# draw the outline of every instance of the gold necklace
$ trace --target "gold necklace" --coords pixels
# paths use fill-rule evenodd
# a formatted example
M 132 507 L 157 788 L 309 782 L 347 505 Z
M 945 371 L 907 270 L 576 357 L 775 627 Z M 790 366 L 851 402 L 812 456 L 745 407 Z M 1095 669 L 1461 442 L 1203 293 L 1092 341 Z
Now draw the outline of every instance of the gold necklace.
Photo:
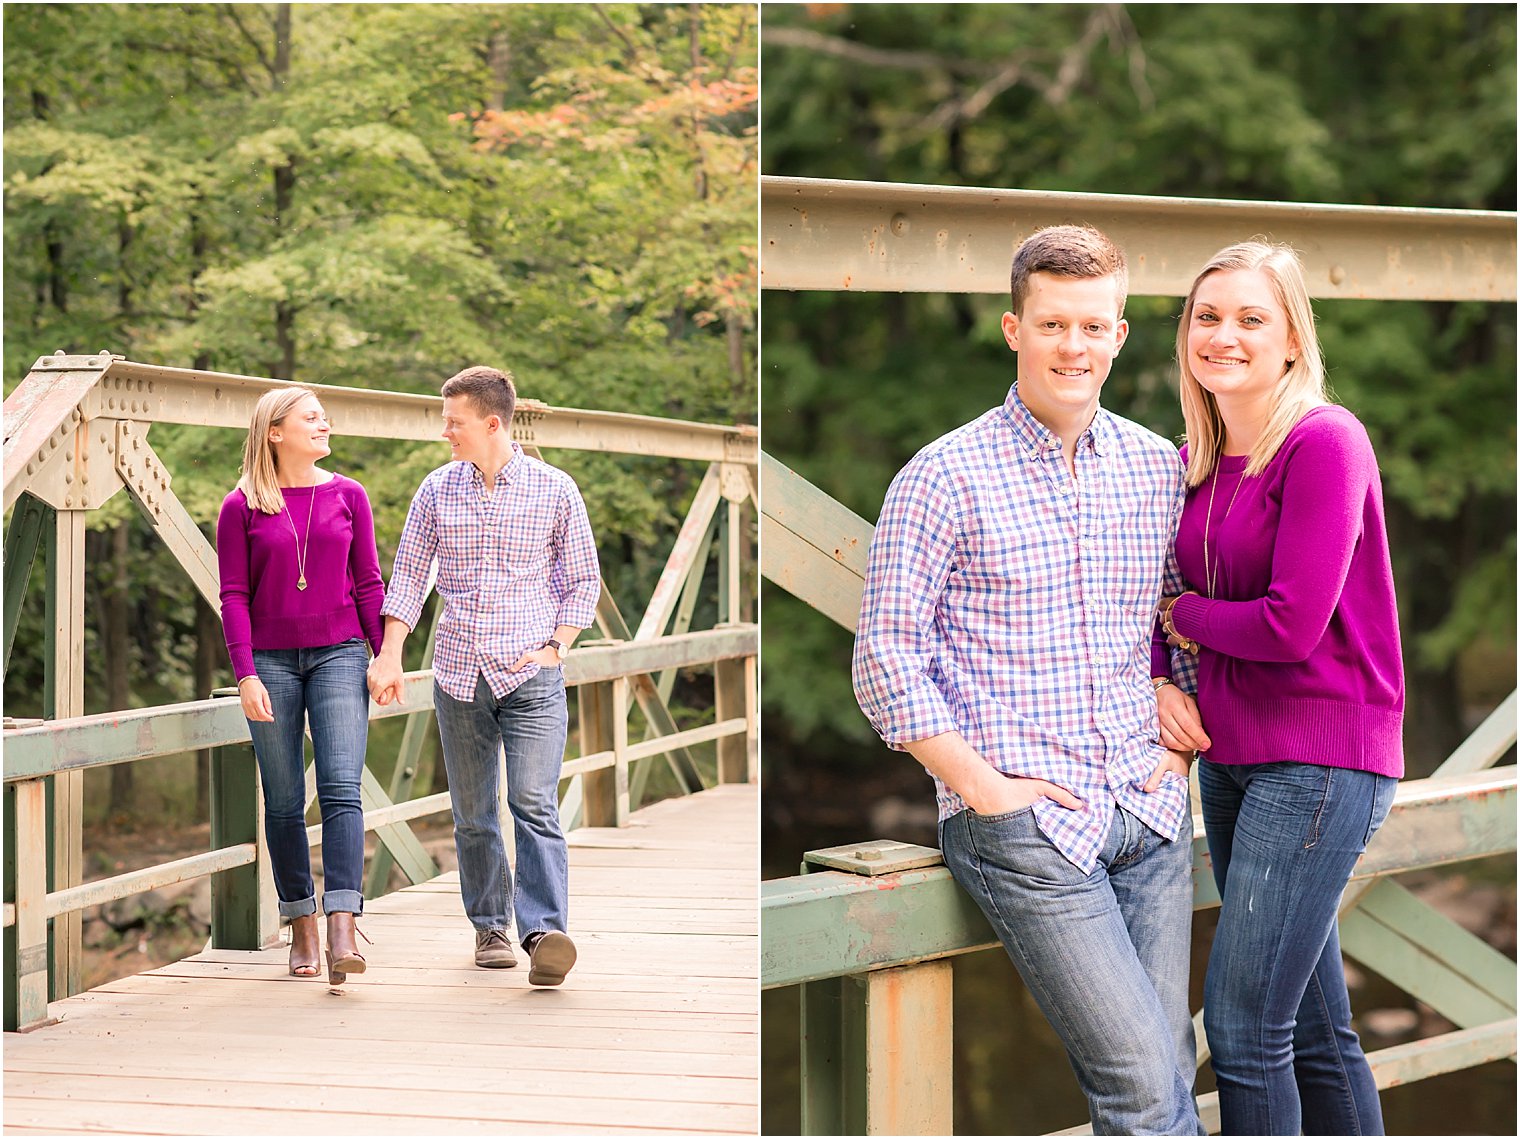
M 1219 460 L 1216 459 L 1216 466 L 1211 482 L 1209 499 L 1206 513 L 1203 546 L 1207 596 L 1211 599 L 1216 598 L 1215 589 L 1220 566 L 1220 558 L 1216 555 L 1211 569 L 1210 562 L 1209 539 L 1214 501 L 1214 496 L 1220 471 Z M 1245 477 L 1243 471 L 1232 494 L 1221 522 L 1221 527 L 1228 517 Z
M 316 484 L 313 484 L 304 544 L 297 534 L 288 499 L 285 504 L 285 512 L 291 527 L 293 536 L 297 538 L 297 550 L 298 576 L 297 589 L 304 592 L 308 585 L 305 575 L 304 570 L 309 550 L 309 533 L 315 506 L 315 494 Z

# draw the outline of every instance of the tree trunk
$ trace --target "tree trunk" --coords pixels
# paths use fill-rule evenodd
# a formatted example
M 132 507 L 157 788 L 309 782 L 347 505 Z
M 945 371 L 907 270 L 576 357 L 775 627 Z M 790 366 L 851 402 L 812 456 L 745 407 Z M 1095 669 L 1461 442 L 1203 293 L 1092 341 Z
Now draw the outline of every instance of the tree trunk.
M 68 304 L 67 285 L 64 269 L 64 251 L 62 235 L 56 222 L 50 219 L 44 224 L 43 237 L 48 268 L 45 297 L 60 313 L 66 313 Z M 46 93 L 35 89 L 31 92 L 34 116 L 39 120 L 45 121 L 51 118 L 50 99 Z M 46 174 L 53 168 L 50 162 L 40 173 Z M 39 308 L 44 295 L 43 291 L 39 286 Z
M 294 326 L 297 306 L 287 297 L 276 303 L 275 334 L 281 357 L 273 375 L 288 380 L 295 379 L 296 361 Z M 278 4 L 275 15 L 275 49 L 271 73 L 273 90 L 278 93 L 284 87 L 290 71 L 291 47 L 292 4 Z M 292 157 L 286 164 L 274 169 L 275 239 L 276 245 L 288 231 L 295 181 L 295 161 Z
M 111 711 L 130 708 L 130 652 L 128 618 L 128 599 L 130 588 L 130 522 L 123 522 L 112 531 L 110 537 L 110 583 L 106 593 L 103 617 L 104 664 L 108 707 Z M 130 762 L 111 766 L 108 813 L 111 818 L 131 813 L 134 767 Z
M 709 194 L 708 177 L 705 168 L 705 158 L 701 144 L 699 114 L 694 106 L 690 115 L 694 160 L 696 197 L 700 201 L 707 201 Z M 691 3 L 688 7 L 688 34 L 691 81 L 696 82 L 699 78 L 698 71 L 702 63 L 700 39 L 701 23 L 701 4 Z
M 488 64 L 491 76 L 491 88 L 487 95 L 485 102 L 487 109 L 501 112 L 505 108 L 511 72 L 512 46 L 510 33 L 503 29 L 492 34 L 488 47 Z

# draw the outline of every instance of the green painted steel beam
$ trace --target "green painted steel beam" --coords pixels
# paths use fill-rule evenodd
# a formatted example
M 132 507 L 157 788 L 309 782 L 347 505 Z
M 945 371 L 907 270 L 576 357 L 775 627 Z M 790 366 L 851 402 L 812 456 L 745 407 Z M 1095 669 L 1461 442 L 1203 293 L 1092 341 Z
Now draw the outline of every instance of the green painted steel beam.
M 941 865 L 871 878 L 834 871 L 761 882 L 762 985 L 771 988 L 911 963 L 918 960 L 994 947 L 996 939 L 977 907 Z M 1508 767 L 1476 773 L 1412 781 L 1401 786 L 1387 821 L 1354 872 L 1354 879 L 1516 851 L 1516 768 Z M 1195 909 L 1219 904 L 1201 826 L 1193 844 Z
M 221 698 L 106 713 L 9 730 L 4 733 L 4 778 L 6 782 L 156 756 L 247 742 L 250 735 L 239 704 Z M 650 642 L 591 647 L 574 651 L 565 664 L 567 684 L 576 685 L 614 679 L 618 676 L 753 655 L 758 649 L 758 629 L 753 624 L 666 637 Z M 420 671 L 406 674 L 404 701 L 381 708 L 371 703 L 370 719 L 412 714 L 432 707 L 432 674 Z
M 763 289 L 1007 294 L 1012 252 L 1025 237 L 1048 224 L 1086 223 L 1099 227 L 1127 252 L 1131 295 L 1185 296 L 1196 271 L 1219 249 L 1256 234 L 1294 245 L 1304 260 L 1306 283 L 1313 297 L 1339 298 L 1513 301 L 1516 297 L 1516 216 L 1514 212 L 1359 206 L 978 188 L 765 176 L 761 177 L 762 285 Z
M 3 656 L 4 666 L 8 670 L 8 662 L 37 551 L 52 520 L 52 509 L 31 495 L 22 495 L 16 506 L 6 536 L 4 555 L 4 596 Z
M 212 752 L 210 773 L 211 847 L 217 849 L 260 842 L 259 776 L 253 749 L 250 745 L 217 747 Z M 223 949 L 260 950 L 263 946 L 261 891 L 265 889 L 256 863 L 226 869 L 211 875 L 212 915 L 211 945 Z M 228 704 L 241 715 L 237 702 L 222 700 Z
M 1516 1010 L 1516 963 L 1459 924 L 1419 900 L 1399 883 L 1387 878 L 1371 889 L 1355 908 L 1340 919 L 1342 950 L 1462 1027 L 1470 1027 L 1513 1016 Z
M 761 458 L 761 574 L 853 633 L 858 623 L 867 553 L 875 527 L 763 451 Z

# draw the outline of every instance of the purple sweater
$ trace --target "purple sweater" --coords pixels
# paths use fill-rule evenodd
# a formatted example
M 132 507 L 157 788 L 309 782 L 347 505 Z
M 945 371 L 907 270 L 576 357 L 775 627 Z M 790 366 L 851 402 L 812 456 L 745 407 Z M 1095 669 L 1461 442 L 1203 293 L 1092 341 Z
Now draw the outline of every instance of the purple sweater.
M 336 473 L 330 480 L 313 488 L 285 488 L 287 510 L 273 516 L 252 509 L 238 488 L 225 497 L 218 520 L 217 540 L 224 633 L 237 680 L 256 674 L 252 650 L 320 647 L 363 636 L 377 653 L 382 641 L 381 607 L 385 593 L 376 550 L 371 506 L 361 484 Z M 297 531 L 306 544 L 308 512 L 312 510 L 305 566 L 308 589 L 298 590 Z
M 1287 761 L 1363 770 L 1396 777 L 1403 775 L 1402 725 L 1405 693 L 1398 622 L 1379 474 L 1370 441 L 1362 424 L 1345 408 L 1329 406 L 1312 410 L 1297 424 L 1261 475 L 1245 479 L 1246 456 L 1222 456 L 1214 474 L 1188 493 L 1176 543 L 1177 561 L 1190 589 L 1201 595 L 1181 597 L 1172 614 L 1177 631 L 1199 642 L 1197 701 L 1212 747 L 1204 754 L 1209 761 L 1231 764 Z M 1203 538 L 1212 485 L 1214 501 L 1208 538 L 1216 599 L 1207 598 Z M 1158 635 L 1152 654 L 1153 676 L 1172 675 L 1169 653 Z

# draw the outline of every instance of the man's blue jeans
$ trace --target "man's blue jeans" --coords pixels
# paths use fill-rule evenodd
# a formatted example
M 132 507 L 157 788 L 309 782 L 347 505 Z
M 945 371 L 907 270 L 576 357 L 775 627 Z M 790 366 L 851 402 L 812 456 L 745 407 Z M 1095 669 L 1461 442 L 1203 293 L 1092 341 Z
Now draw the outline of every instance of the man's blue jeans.
M 1190 817 L 1176 841 L 1166 841 L 1119 807 L 1094 872 L 1085 874 L 1063 857 L 1037 829 L 1031 808 L 989 817 L 966 810 L 940 823 L 940 839 L 945 861 L 956 881 L 978 902 L 1038 1004 L 1062 1040 L 1087 1101 L 1095 1134 L 1202 1135 L 1193 1094 L 1196 1050 L 1187 997 L 1192 902 Z
M 557 789 L 566 740 L 568 714 L 562 668 L 542 668 L 535 676 L 498 700 L 483 677 L 478 677 L 474 701 L 457 701 L 434 683 L 434 700 L 451 795 L 462 898 L 468 918 L 477 931 L 510 928 L 514 911 L 519 941 L 536 932 L 566 931 L 568 900 L 568 850 L 559 822 Z M 515 829 L 516 887 L 505 854 L 498 803 L 498 750 L 504 746 L 508 803 Z
M 1204 760 L 1199 774 L 1206 831 L 1222 905 L 1205 985 L 1205 1027 L 1219 1090 L 1222 1133 L 1238 1135 L 1382 1135 L 1383 1124 L 1375 1082 L 1353 1027 L 1336 926 L 1336 911 L 1354 864 L 1388 814 L 1398 782 L 1390 776 L 1303 763 L 1217 764 Z
M 305 818 L 305 725 L 310 722 L 321 815 L 324 887 L 322 911 L 363 913 L 362 876 L 364 853 L 364 827 L 360 788 L 366 753 L 369 697 L 365 678 L 370 655 L 364 641 L 357 638 L 334 645 L 290 650 L 254 650 L 253 657 L 257 675 L 269 693 L 274 721 L 248 722 L 265 796 L 265 831 L 282 916 L 293 919 L 316 912 Z

